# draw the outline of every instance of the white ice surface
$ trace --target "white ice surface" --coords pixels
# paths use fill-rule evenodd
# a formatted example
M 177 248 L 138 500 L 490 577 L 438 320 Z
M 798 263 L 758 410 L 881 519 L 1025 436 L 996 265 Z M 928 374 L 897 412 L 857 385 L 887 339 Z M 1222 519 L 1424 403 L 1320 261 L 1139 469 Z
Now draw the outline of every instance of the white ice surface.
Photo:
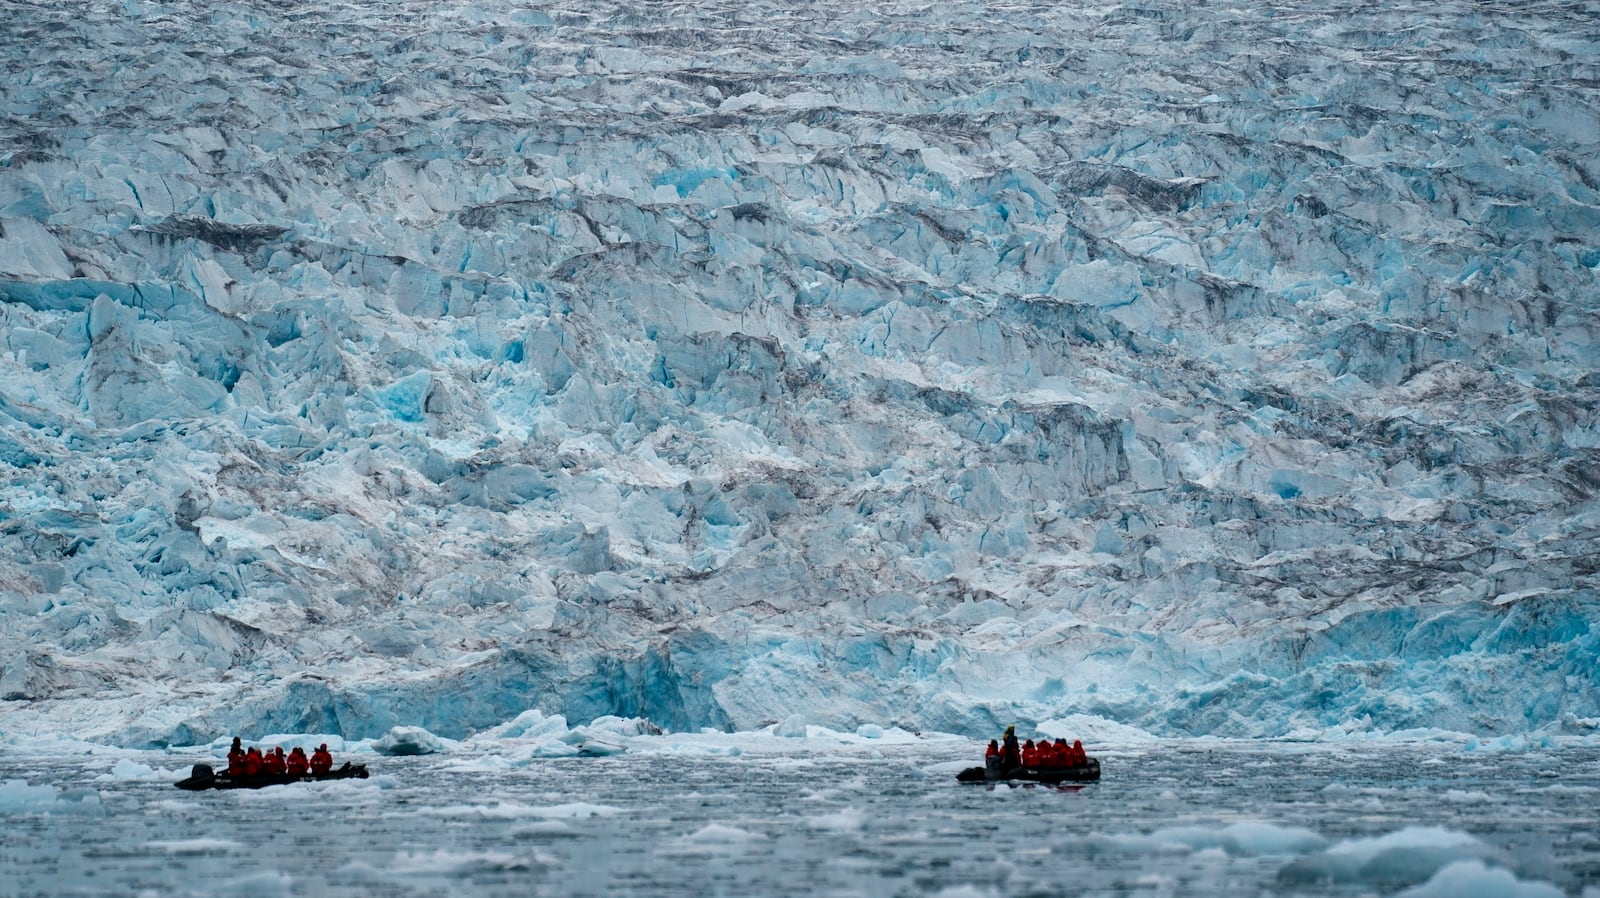
M 1592 563 L 1600 519 L 1600 252 L 1600 127 L 1594 18 L 1583 4 L 1298 4 L 986 5 L 715 2 L 673 6 L 670 28 L 641 30 L 634 5 L 584 0 L 545 13 L 511 4 L 135 2 L 105 8 L 21 0 L 7 4 L 0 114 L 0 747 L 203 745 L 300 733 L 358 752 L 398 726 L 461 742 L 523 720 L 519 761 L 632 748 L 631 736 L 567 727 L 611 717 L 691 735 L 705 728 L 839 740 L 1058 725 L 1107 743 L 1180 735 L 1338 742 L 1395 737 L 1511 752 L 1600 740 L 1600 573 Z M 684 751 L 732 750 L 680 738 Z

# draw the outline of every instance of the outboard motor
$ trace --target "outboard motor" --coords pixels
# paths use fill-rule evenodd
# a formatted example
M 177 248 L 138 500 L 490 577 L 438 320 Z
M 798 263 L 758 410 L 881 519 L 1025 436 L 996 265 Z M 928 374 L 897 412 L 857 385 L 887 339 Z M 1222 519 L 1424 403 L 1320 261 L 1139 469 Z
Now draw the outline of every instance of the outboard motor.
M 212 768 L 209 764 L 200 763 L 193 765 L 191 773 L 191 779 L 208 779 L 214 777 L 214 772 Z

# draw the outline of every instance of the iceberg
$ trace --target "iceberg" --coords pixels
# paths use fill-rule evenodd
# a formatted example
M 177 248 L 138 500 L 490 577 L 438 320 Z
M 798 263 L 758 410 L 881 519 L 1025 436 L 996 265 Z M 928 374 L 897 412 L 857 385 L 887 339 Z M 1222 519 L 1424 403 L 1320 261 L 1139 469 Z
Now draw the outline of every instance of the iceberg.
M 447 750 L 446 742 L 421 727 L 411 727 L 397 726 L 372 743 L 372 749 L 379 754 L 394 756 L 413 756 L 437 753 Z

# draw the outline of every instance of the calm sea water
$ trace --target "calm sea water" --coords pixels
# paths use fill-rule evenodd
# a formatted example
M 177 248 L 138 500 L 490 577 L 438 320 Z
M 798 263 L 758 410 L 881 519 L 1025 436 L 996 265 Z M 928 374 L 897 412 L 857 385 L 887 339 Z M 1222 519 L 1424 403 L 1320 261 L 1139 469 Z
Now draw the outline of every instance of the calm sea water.
M 1106 777 L 1100 784 L 1066 789 L 959 785 L 953 775 L 972 750 L 947 743 L 789 755 L 703 757 L 672 754 L 553 760 L 497 771 L 492 757 L 372 758 L 373 780 L 229 792 L 185 793 L 160 780 L 106 779 L 111 761 L 93 756 L 58 761 L 7 758 L 0 767 L 0 858 L 0 895 L 580 896 L 585 895 L 1174 895 L 1197 896 L 1472 894 L 1600 896 L 1600 751 L 1576 750 L 1488 755 L 1443 748 L 1355 750 L 1179 745 L 1102 754 Z M 135 760 L 169 770 L 203 759 L 153 753 Z

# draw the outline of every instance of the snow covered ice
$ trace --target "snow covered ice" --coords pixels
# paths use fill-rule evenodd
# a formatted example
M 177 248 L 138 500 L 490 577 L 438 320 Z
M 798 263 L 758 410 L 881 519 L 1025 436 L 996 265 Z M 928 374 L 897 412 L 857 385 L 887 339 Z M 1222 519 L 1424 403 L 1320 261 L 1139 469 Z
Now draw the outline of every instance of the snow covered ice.
M 1083 721 L 1166 737 L 1434 738 L 1543 747 L 1596 742 L 1600 270 L 1600 13 L 1590 4 L 880 4 L 200 3 L 8 3 L 0 95 L 0 749 L 75 740 L 143 749 L 290 732 L 366 741 L 419 726 L 443 747 L 539 712 L 579 723 L 615 715 L 674 732 L 883 728 L 989 737 L 1005 724 Z M 604 754 L 624 736 L 602 734 L 542 750 Z

